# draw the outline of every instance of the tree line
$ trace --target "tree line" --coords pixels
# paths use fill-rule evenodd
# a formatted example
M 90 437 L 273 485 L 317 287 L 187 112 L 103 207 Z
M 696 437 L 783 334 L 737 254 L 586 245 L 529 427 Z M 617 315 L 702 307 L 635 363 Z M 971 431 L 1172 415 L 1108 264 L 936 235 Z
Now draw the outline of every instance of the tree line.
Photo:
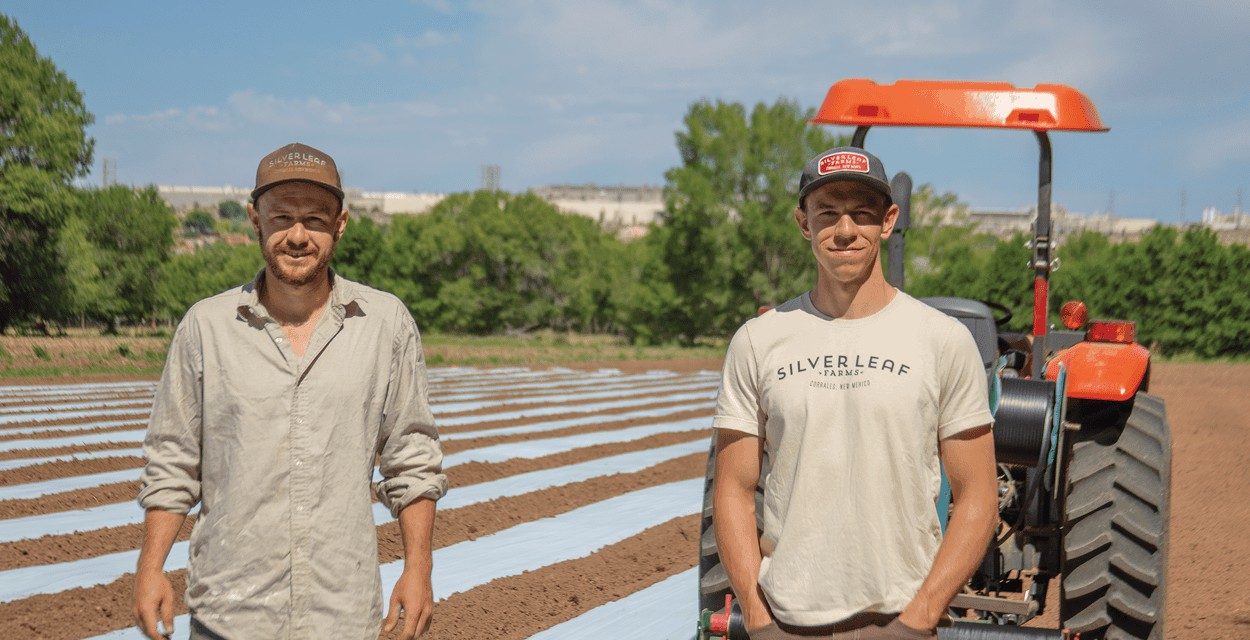
M 811 250 L 792 222 L 798 174 L 806 159 L 845 140 L 809 123 L 811 111 L 790 100 L 748 107 L 739 103 L 700 101 L 690 106 L 675 137 L 680 162 L 665 174 L 665 211 L 642 239 L 625 242 L 587 218 L 563 213 L 537 195 L 482 191 L 451 195 L 424 215 L 395 217 L 387 225 L 355 217 L 338 245 L 333 265 L 341 275 L 396 294 L 425 330 L 480 334 L 546 329 L 617 334 L 644 344 L 726 338 L 761 306 L 773 306 L 807 290 L 816 280 Z M 216 212 L 197 211 L 178 219 L 153 188 L 83 188 L 77 184 L 91 165 L 93 143 L 84 130 L 93 120 L 73 82 L 37 51 L 17 25 L 0 14 L 0 63 L 12 80 L 0 85 L 0 328 L 90 321 L 112 331 L 118 322 L 176 321 L 192 303 L 250 280 L 263 264 L 257 244 L 212 243 L 188 253 L 174 253 L 175 236 L 211 235 L 215 230 L 251 231 L 241 205 L 223 202 Z M 1139 340 L 1164 352 L 1210 357 L 1250 354 L 1250 248 L 1221 245 L 1209 230 L 1158 228 L 1135 242 L 1114 243 L 1093 232 L 1069 237 L 1058 249 L 1061 266 L 1051 281 L 1055 301 L 1078 297 L 1089 305 L 1092 316 L 1137 320 Z M 1014 310 L 1008 329 L 1023 330 L 1030 324 L 1031 276 L 1026 236 L 1002 239 L 978 232 L 971 222 L 934 213 L 963 207 L 956 196 L 925 185 L 913 195 L 913 227 L 907 233 L 907 290 L 915 296 L 944 295 L 995 301 Z

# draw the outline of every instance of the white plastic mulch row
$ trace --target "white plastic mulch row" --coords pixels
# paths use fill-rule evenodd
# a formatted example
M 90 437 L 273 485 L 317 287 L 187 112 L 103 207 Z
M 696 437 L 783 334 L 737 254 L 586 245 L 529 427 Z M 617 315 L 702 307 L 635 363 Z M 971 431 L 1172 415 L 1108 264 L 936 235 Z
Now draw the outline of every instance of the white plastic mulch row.
M 451 441 L 475 438 L 526 434 L 619 421 L 660 417 L 686 411 L 706 408 L 706 402 L 651 409 L 646 409 L 602 416 L 594 415 L 508 427 L 439 434 L 442 441 Z M 53 442 L 52 446 L 73 446 L 111 442 L 141 442 L 145 431 L 139 430 L 75 436 L 57 440 L 31 439 L 18 441 L 0 442 L 0 451 L 32 448 L 32 443 L 41 448 L 49 447 L 48 442 Z M 117 449 L 87 452 L 74 452 L 36 458 L 23 458 L 0 461 L 0 471 L 61 461 L 142 455 L 142 449 Z M 128 421 L 118 421 L 116 425 L 132 424 L 141 425 Z M 13 449 L 6 449 L 5 445 L 11 445 Z M 84 437 L 91 442 L 83 442 Z
M 657 381 L 679 377 L 683 374 L 664 371 L 652 371 L 647 373 L 626 375 L 588 374 L 571 378 L 551 379 L 542 379 L 538 382 L 515 383 L 502 386 L 497 384 L 484 387 L 468 389 L 450 389 L 436 383 L 430 384 L 433 397 L 445 402 L 477 398 L 487 395 L 510 394 L 556 389 L 565 390 L 573 390 L 579 387 L 594 386 L 598 388 L 607 388 L 611 386 L 624 386 L 641 382 Z
M 433 554 L 433 587 L 435 600 L 442 600 L 455 593 L 464 592 L 487 583 L 560 562 L 588 556 L 602 548 L 638 534 L 646 529 L 697 511 L 701 480 L 688 480 L 636 491 L 557 516 L 519 525 L 492 535 L 437 550 Z M 131 627 L 95 637 L 91 640 L 137 640 L 144 637 L 137 629 Z M 383 589 L 389 589 L 402 570 L 402 563 L 390 563 L 380 567 Z M 173 638 L 189 637 L 189 615 L 175 617 Z M 586 636 L 558 636 L 563 640 L 580 640 Z M 561 540 L 562 545 L 551 545 L 553 539 Z M 644 636 L 625 636 L 641 640 Z M 610 632 L 611 637 L 619 637 L 618 633 Z
M 698 607 L 698 568 L 694 567 L 620 599 L 600 606 L 572 619 L 531 636 L 529 640 L 575 640 L 610 636 L 614 640 L 691 640 L 697 623 Z
M 114 394 L 132 392 L 152 392 L 157 385 L 156 381 L 123 381 L 101 383 L 22 385 L 0 385 L 0 401 L 10 401 L 51 396 L 72 397 L 77 394 Z M 578 371 L 570 369 L 558 369 L 535 371 L 519 368 L 492 369 L 486 370 L 457 368 L 453 369 L 433 368 L 428 370 L 428 376 L 432 382 L 446 380 L 459 381 L 468 376 L 475 376 L 471 381 L 472 385 L 489 384 L 533 378 L 572 375 Z M 620 374 L 619 370 L 605 369 L 596 372 L 581 372 L 590 374 L 605 375 Z
M 128 409 L 94 409 L 70 411 L 56 411 L 28 414 L 6 415 L 0 415 L 0 426 L 12 424 L 86 418 L 132 415 L 147 413 L 150 407 L 150 402 L 146 405 Z
M 436 412 L 448 412 L 467 411 L 494 404 L 514 404 L 524 402 L 561 401 L 562 395 L 503 398 L 492 402 L 466 402 L 519 391 L 532 391 L 541 388 L 559 389 L 563 393 L 580 395 L 581 390 L 600 393 L 607 397 L 607 391 L 636 389 L 647 384 L 662 384 L 666 379 L 675 378 L 674 384 L 695 384 L 711 380 L 706 374 L 680 375 L 669 372 L 652 372 L 645 374 L 606 377 L 604 373 L 588 379 L 580 379 L 522 385 L 493 386 L 469 393 L 444 394 L 441 385 L 432 384 L 431 392 Z M 51 403 L 0 407 L 0 425 L 24 422 L 51 421 L 92 416 L 82 413 L 87 410 L 98 410 L 122 407 L 132 407 L 146 411 L 151 405 L 151 393 L 142 398 L 118 398 L 107 396 L 88 401 L 69 399 Z M 59 426 L 63 428 L 84 428 L 90 425 L 68 424 Z
M 146 432 L 146 427 L 134 430 L 92 433 L 55 438 L 29 438 L 17 440 L 0 441 L 0 452 L 15 451 L 25 449 L 37 449 L 98 444 L 111 442 L 124 443 L 141 442 Z M 134 423 L 127 421 L 123 424 L 135 424 L 140 427 L 143 423 Z
M 53 414 L 75 410 L 116 408 L 127 407 L 137 407 L 141 409 L 150 407 L 152 403 L 150 398 L 132 398 L 130 399 L 108 400 L 100 400 L 85 402 L 62 403 L 37 405 L 25 405 L 18 407 L 10 407 L 0 408 L 1 417 L 15 416 L 20 417 L 24 414 Z
M 112 449 L 84 452 L 77 452 L 60 455 L 37 458 L 23 458 L 0 461 L 0 471 L 4 471 L 54 462 L 87 460 L 119 457 L 144 456 L 143 448 L 128 448 L 126 449 Z
M 0 398 L 14 396 L 24 396 L 52 391 L 64 393 L 78 391 L 109 390 L 118 390 L 151 387 L 155 386 L 155 381 L 121 381 L 117 382 L 108 382 L 64 384 L 16 385 L 0 385 Z
M 0 500 L 30 499 L 56 493 L 94 488 L 98 486 L 122 482 L 138 481 L 141 469 L 134 468 L 120 470 L 41 481 L 0 487 Z
M 702 439 L 659 448 L 617 455 L 559 467 L 510 476 L 487 482 L 453 488 L 438 504 L 439 510 L 444 511 L 499 498 L 513 496 L 617 473 L 632 473 L 654 465 L 707 449 L 707 442 Z M 24 517 L 0 521 L 0 543 L 136 524 L 143 520 L 143 512 L 132 500 L 85 509 Z M 386 507 L 379 503 L 373 503 L 374 521 L 380 524 L 392 519 Z
M 434 554 L 434 588 L 436 600 L 492 580 L 589 554 L 603 546 L 620 541 L 652 526 L 698 511 L 703 481 L 694 479 L 638 490 L 556 516 L 522 524 L 491 535 L 437 550 Z M 48 594 L 109 583 L 133 571 L 140 551 L 130 550 L 65 563 L 18 568 L 0 572 L 0 602 L 9 602 L 41 594 Z M 174 543 L 165 565 L 167 572 L 187 567 L 189 542 Z M 381 565 L 384 583 L 393 584 L 402 569 L 402 561 Z
M 435 397 L 433 409 L 436 414 L 472 411 L 492 406 L 504 406 L 512 404 L 557 403 L 612 397 L 626 397 L 656 392 L 700 388 L 716 384 L 713 379 L 704 375 L 682 377 L 658 388 L 641 384 L 645 382 L 662 383 L 663 377 L 631 377 L 627 383 L 605 385 L 583 382 L 568 388 L 566 393 L 481 400 L 498 394 L 503 387 L 496 387 L 494 391 L 456 396 L 464 401 L 454 403 Z M 51 408 L 47 404 L 18 410 L 0 410 L 0 426 L 121 415 L 136 415 L 150 413 L 151 401 L 131 399 L 98 403 L 82 403 Z M 56 424 L 27 426 L 4 430 L 0 433 L 33 433 L 41 430 L 98 429 L 99 422 L 74 424 Z
M 707 381 L 688 386 L 676 386 L 669 389 L 646 389 L 635 392 L 616 392 L 608 397 L 625 396 L 625 400 L 615 400 L 590 404 L 558 404 L 484 414 L 464 416 L 438 416 L 435 421 L 441 426 L 460 426 L 478 422 L 521 419 L 521 417 L 537 417 L 560 414 L 584 414 L 588 412 L 654 404 L 658 402 L 676 402 L 694 400 L 705 400 L 715 396 L 715 385 Z M 132 431 L 112 431 L 101 434 L 85 434 L 60 437 L 28 437 L 18 440 L 0 440 L 0 452 L 24 449 L 47 449 L 47 447 L 98 444 L 102 442 L 127 442 L 144 440 L 141 431 L 137 438 Z M 133 424 L 137 426 L 144 423 L 133 419 L 93 422 L 88 424 L 49 426 L 42 430 L 37 427 L 23 427 L 3 432 L 18 432 L 22 435 L 42 435 L 60 431 L 97 429 L 103 427 Z M 573 402 L 583 399 L 578 395 L 557 396 L 558 401 Z M 685 389 L 702 389 L 684 394 L 670 394 L 670 391 L 680 391 Z M 551 402 L 554 396 L 547 396 L 547 402 Z M 642 395 L 641 399 L 630 399 L 637 395 Z
M 697 400 L 710 400 L 716 397 L 715 387 L 705 391 L 664 395 L 653 394 L 643 398 L 585 404 L 556 405 L 467 416 L 455 416 L 438 418 L 437 423 L 446 426 L 460 426 L 477 422 L 500 421 L 569 413 L 587 413 L 621 408 L 641 406 L 663 402 L 685 402 Z
M 496 406 L 500 407 L 518 404 L 546 404 L 575 402 L 613 398 L 628 398 L 637 396 L 715 388 L 715 383 L 706 380 L 680 383 L 672 383 L 659 388 L 651 386 L 634 386 L 624 389 L 603 391 L 595 390 L 546 395 L 526 396 L 519 396 L 503 399 L 470 401 L 454 403 L 433 403 L 433 410 L 436 415 L 473 411 Z
M 462 451 L 446 455 L 443 462 L 445 468 L 469 462 L 500 462 L 516 458 L 528 458 L 539 457 L 582 447 L 631 441 L 665 432 L 685 432 L 709 427 L 709 418 L 694 418 L 685 421 L 647 425 L 607 431 L 599 431 L 562 437 L 507 443 Z M 138 480 L 140 471 L 136 468 L 86 475 L 65 477 L 0 487 L 0 500 L 29 499 L 51 494 L 92 488 L 99 485 Z M 380 474 L 375 470 L 374 481 L 382 480 Z
M 600 431 L 553 438 L 506 443 L 448 454 L 444 459 L 444 466 L 448 467 L 471 462 L 493 463 L 518 458 L 535 458 L 589 446 L 627 442 L 663 433 L 687 432 L 710 428 L 711 420 L 707 417 L 699 417 L 676 422 L 645 425 L 608 431 Z M 375 480 L 381 479 L 375 475 Z
M 662 417 L 682 412 L 701 409 L 711 409 L 705 401 L 689 404 L 668 406 L 657 408 L 636 410 L 622 413 L 586 416 L 550 421 L 525 424 L 511 427 L 503 427 L 439 434 L 442 441 L 451 441 L 485 437 L 503 436 L 534 433 L 611 422 Z
M 635 394 L 615 393 L 608 397 L 617 397 L 624 395 L 626 399 L 594 403 L 556 404 L 484 414 L 436 417 L 436 423 L 441 426 L 461 426 L 479 422 L 498 421 L 571 413 L 588 413 L 660 403 L 683 402 L 714 399 L 716 386 L 712 383 L 701 383 L 692 386 L 674 389 L 679 392 L 684 388 L 700 390 L 683 393 L 669 393 L 669 389 L 661 390 L 649 389 L 640 391 L 641 398 L 630 397 Z M 68 436 L 60 438 L 42 438 L 36 437 L 4 441 L 0 441 L 0 452 L 37 448 L 45 448 L 109 442 L 142 441 L 142 429 L 136 438 L 132 431 L 96 433 Z M 65 428 L 49 428 L 42 430 L 36 430 L 23 435 L 55 433 Z M 575 395 L 561 396 L 565 402 L 576 403 L 580 398 Z M 109 421 L 109 424 L 136 424 L 133 420 Z M 89 425 L 71 425 L 71 427 L 94 428 Z
M 17 427 L 0 430 L 0 435 L 16 435 L 49 434 L 108 428 L 129 425 L 141 426 L 146 425 L 147 417 L 116 420 L 87 423 L 56 425 L 42 425 L 30 427 Z
M 58 407 L 69 403 L 93 401 L 122 400 L 130 400 L 137 401 L 146 399 L 150 400 L 154 393 L 154 389 L 139 390 L 120 392 L 89 392 L 70 394 L 58 394 L 35 397 L 13 398 L 0 398 L 0 414 L 13 410 L 30 408 L 35 403 L 44 403 Z

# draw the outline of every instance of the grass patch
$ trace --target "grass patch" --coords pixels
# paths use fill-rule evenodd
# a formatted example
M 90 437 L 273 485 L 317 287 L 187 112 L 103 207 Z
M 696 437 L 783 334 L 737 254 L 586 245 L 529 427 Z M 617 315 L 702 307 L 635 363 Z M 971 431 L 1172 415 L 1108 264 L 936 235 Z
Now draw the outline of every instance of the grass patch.
M 1250 354 L 1235 354 L 1212 357 L 1199 356 L 1192 353 L 1179 353 L 1163 355 L 1157 352 L 1152 352 L 1151 357 L 1161 362 L 1178 363 L 1192 363 L 1196 364 L 1215 363 L 1238 364 L 1250 362 Z
M 646 361 L 661 369 L 665 360 L 706 360 L 705 368 L 716 368 L 724 353 L 724 343 L 710 341 L 691 347 L 675 345 L 635 345 L 618 336 L 592 335 L 551 331 L 541 331 L 523 335 L 474 336 L 451 334 L 427 334 L 422 337 L 427 366 L 516 366 L 539 367 L 585 364 L 611 366 L 613 362 Z M 103 374 L 153 376 L 161 374 L 169 342 L 156 337 L 87 335 L 80 333 L 64 337 L 0 337 L 11 358 L 0 355 L 0 379 L 30 377 L 71 377 L 76 375 Z M 61 355 L 54 360 L 50 352 Z
M 163 365 L 114 365 L 97 363 L 85 366 L 52 365 L 44 366 L 27 366 L 8 368 L 0 368 L 0 380 L 12 378 L 29 378 L 34 377 L 45 378 L 67 378 L 71 379 L 86 375 L 118 375 L 152 377 L 160 376 Z

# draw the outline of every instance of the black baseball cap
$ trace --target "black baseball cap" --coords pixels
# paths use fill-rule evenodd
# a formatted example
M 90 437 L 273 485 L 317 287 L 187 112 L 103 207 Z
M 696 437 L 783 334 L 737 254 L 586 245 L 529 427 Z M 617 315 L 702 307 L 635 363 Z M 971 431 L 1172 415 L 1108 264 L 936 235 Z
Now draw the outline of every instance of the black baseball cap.
M 835 147 L 819 154 L 808 161 L 800 178 L 798 200 L 801 205 L 806 196 L 819 187 L 832 181 L 845 180 L 860 182 L 884 195 L 889 205 L 893 203 L 892 194 L 883 164 L 876 156 L 858 147 Z

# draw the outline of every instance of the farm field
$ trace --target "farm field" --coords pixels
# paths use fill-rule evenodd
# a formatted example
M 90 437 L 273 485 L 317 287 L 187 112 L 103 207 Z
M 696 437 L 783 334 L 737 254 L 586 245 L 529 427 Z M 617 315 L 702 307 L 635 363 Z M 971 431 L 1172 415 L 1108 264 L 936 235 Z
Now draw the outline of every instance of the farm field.
M 625 361 L 552 368 L 483 365 L 431 368 L 431 390 L 453 489 L 441 503 L 435 533 L 435 622 L 430 638 L 464 640 L 538 638 L 556 640 L 608 637 L 641 640 L 690 639 L 695 621 L 698 517 L 718 361 L 687 358 Z M 153 385 L 151 379 L 114 374 L 73 380 L 8 379 L 0 383 L 0 638 L 129 638 L 131 575 L 141 537 L 141 512 L 133 501 L 142 454 L 139 448 Z M 1250 364 L 1156 363 L 1151 390 L 1166 398 L 1175 441 L 1169 599 L 1169 638 L 1250 638 L 1250 538 L 1243 534 L 1250 517 L 1250 444 L 1246 439 L 1250 400 L 1236 384 L 1250 373 Z M 386 593 L 399 571 L 399 527 L 381 507 L 374 509 Z M 184 575 L 188 522 L 166 566 L 180 591 Z M 188 627 L 184 616 L 175 624 L 182 638 Z

